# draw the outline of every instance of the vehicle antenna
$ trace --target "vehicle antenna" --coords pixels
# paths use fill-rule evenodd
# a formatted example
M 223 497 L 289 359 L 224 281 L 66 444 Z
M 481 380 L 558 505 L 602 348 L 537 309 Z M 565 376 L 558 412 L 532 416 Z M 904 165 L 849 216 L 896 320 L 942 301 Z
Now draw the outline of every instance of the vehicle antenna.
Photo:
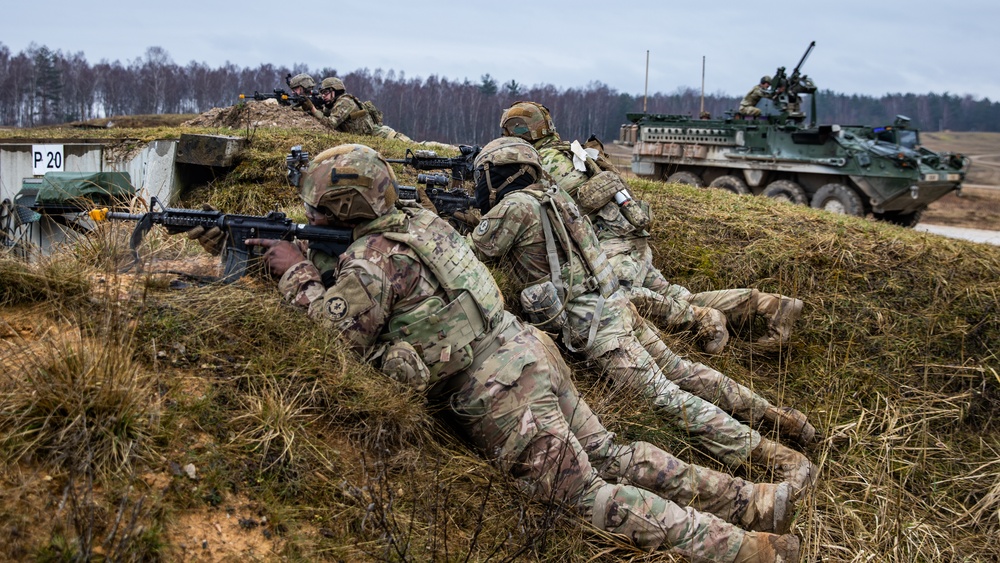
M 647 50 L 646 57 L 646 67 L 645 84 L 643 106 L 643 113 L 646 113 L 647 109 L 648 85 L 649 63 L 649 50 Z
M 703 54 L 702 69 L 702 73 L 701 96 L 700 115 L 704 115 L 704 104 L 705 82 L 705 62 L 706 58 Z

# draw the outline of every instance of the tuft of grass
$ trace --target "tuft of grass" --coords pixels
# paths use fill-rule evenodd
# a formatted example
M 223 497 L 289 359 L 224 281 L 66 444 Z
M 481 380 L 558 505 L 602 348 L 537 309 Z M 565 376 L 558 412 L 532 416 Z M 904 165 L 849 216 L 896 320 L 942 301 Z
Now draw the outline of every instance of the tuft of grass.
M 0 450 L 8 464 L 39 458 L 70 470 L 97 469 L 114 475 L 129 472 L 134 461 L 149 454 L 151 435 L 156 432 L 156 413 L 153 389 L 155 378 L 133 360 L 130 340 L 97 339 L 77 329 L 69 329 L 63 332 L 53 333 L 7 357 L 0 371 L 4 390 L 4 406 L 0 414 Z
M 26 265 L 23 261 L 10 256 L 0 255 L 0 306 L 10 306 L 50 300 L 74 300 L 86 295 L 91 286 L 84 274 L 75 263 L 55 257 L 44 258 L 31 265 Z

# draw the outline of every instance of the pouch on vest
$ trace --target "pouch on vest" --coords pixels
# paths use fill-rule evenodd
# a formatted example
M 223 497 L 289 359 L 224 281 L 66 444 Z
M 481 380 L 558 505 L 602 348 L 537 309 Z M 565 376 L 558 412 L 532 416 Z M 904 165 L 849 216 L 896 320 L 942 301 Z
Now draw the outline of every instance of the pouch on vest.
M 614 199 L 616 193 L 628 189 L 619 176 L 609 171 L 603 171 L 593 176 L 579 188 L 577 198 L 582 212 L 588 214 L 602 207 Z
M 369 100 L 367 100 L 362 103 L 362 107 L 365 109 L 376 125 L 382 125 L 383 113 Z
M 520 300 L 523 310 L 529 321 L 539 329 L 547 332 L 558 333 L 569 319 L 564 306 L 559 297 L 557 289 L 550 279 L 542 283 L 526 287 L 520 294 Z
M 481 314 L 474 300 L 467 292 L 463 292 L 459 297 L 446 304 L 437 296 L 425 300 L 416 308 L 404 314 L 393 317 L 389 324 L 390 332 L 381 337 L 388 341 L 403 340 L 411 343 L 430 370 L 433 379 L 446 365 L 452 373 L 469 365 L 456 365 L 452 358 L 457 359 L 459 350 L 465 364 L 471 364 L 472 360 L 471 349 L 465 350 L 475 339 L 485 333 Z
M 643 208 L 637 200 L 631 200 L 627 205 L 623 205 L 619 208 L 622 214 L 630 224 L 639 229 L 646 229 L 650 223 L 650 218 Z

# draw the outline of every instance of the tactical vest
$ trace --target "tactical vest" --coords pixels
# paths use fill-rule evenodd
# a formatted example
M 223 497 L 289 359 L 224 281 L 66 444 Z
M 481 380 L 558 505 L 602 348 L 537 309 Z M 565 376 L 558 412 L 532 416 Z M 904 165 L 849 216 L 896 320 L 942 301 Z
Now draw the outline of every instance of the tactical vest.
M 432 271 L 445 293 L 448 302 L 436 296 L 427 299 L 415 308 L 405 312 L 393 314 L 388 323 L 388 330 L 379 338 L 384 341 L 405 340 L 417 350 L 433 375 L 437 375 L 458 351 L 466 348 L 464 356 L 471 362 L 472 357 L 470 344 L 488 333 L 500 323 L 504 312 L 503 299 L 499 289 L 485 265 L 479 261 L 463 237 L 434 214 L 420 208 L 402 208 L 397 212 L 404 216 L 399 225 L 386 225 L 396 227 L 378 233 L 389 240 L 404 244 L 416 253 L 422 263 Z M 414 236 L 415 231 L 425 236 Z
M 618 204 L 612 198 L 603 206 L 589 214 L 599 238 L 602 239 L 609 235 L 613 237 L 634 236 L 648 236 L 647 232 L 631 223 L 622 213 Z M 560 141 L 542 148 L 560 152 L 564 157 L 572 161 L 574 155 L 571 149 L 571 142 Z M 597 161 L 589 158 L 586 161 L 586 174 L 589 180 L 602 171 L 611 170 L 610 168 L 601 167 Z M 578 194 L 585 187 L 577 186 Z
M 551 264 L 555 247 L 550 237 L 561 246 L 568 260 L 574 253 L 582 257 L 587 270 L 591 277 L 586 280 L 552 280 L 558 289 L 564 283 L 573 283 L 570 287 L 565 288 L 569 294 L 565 296 L 567 301 L 580 294 L 591 291 L 598 290 L 603 297 L 609 297 L 618 287 L 618 281 L 601 247 L 593 229 L 567 194 L 556 187 L 542 190 L 540 185 L 534 185 L 534 189 L 528 188 L 541 204 L 542 222 Z M 558 275 L 561 270 L 553 270 L 553 275 Z M 562 234 L 563 229 L 568 237 Z
M 366 135 L 371 135 L 376 126 L 375 122 L 362 102 L 356 97 L 351 94 L 342 94 L 342 96 L 349 98 L 357 108 L 350 113 L 348 117 L 343 124 L 345 132 L 353 134 Z

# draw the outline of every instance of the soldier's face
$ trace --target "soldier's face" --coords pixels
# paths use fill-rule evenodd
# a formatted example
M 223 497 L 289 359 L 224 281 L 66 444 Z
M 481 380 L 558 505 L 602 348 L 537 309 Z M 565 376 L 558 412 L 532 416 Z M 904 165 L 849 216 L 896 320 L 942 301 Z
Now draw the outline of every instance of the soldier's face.
M 305 205 L 306 212 L 305 214 L 309 224 L 315 226 L 329 226 L 329 220 L 327 216 L 319 210 L 309 205 Z
M 326 90 L 321 90 L 320 95 L 324 101 L 329 102 L 333 101 L 336 92 L 332 89 L 324 89 Z

